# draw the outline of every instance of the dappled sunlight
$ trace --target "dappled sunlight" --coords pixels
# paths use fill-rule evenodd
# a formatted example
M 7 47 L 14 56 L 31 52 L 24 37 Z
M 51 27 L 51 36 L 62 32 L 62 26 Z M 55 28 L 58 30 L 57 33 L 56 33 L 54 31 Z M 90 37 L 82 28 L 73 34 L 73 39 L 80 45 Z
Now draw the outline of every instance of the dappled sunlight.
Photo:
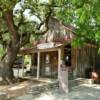
M 9 89 L 7 89 L 11 91 L 21 89 L 25 87 L 26 86 L 14 86 L 16 87 L 12 87 Z
M 40 100 L 56 100 L 56 99 L 53 95 L 49 94 L 51 95 L 48 95 L 44 94 L 46 95 L 41 95 L 41 97 L 37 99 Z
M 87 93 L 87 95 L 93 97 L 95 95 L 92 93 Z
M 99 89 L 100 91 L 100 86 L 96 86 L 92 88 Z
M 8 89 L 8 90 L 13 91 L 14 90 L 18 90 L 23 88 L 29 85 L 26 81 L 26 84 L 25 82 L 16 86 L 14 86 Z
M 83 86 L 90 87 L 94 86 L 91 84 L 83 84 Z
M 54 93 L 50 92 L 48 93 L 46 93 L 39 96 L 39 98 L 34 99 L 37 100 L 71 100 L 67 97 L 66 99 L 60 99 L 65 96 L 62 94 L 62 95 L 57 92 L 58 93 Z
M 100 85 L 94 84 L 83 84 L 83 86 L 90 87 L 95 89 L 99 89 L 100 91 Z
M 0 86 L 0 91 L 2 91 L 8 88 L 10 86 Z

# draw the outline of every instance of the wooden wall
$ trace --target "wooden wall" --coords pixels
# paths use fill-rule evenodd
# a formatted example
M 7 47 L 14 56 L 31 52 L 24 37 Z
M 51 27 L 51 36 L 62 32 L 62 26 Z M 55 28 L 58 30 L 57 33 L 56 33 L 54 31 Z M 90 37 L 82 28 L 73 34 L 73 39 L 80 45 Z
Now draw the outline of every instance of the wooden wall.
M 93 69 L 95 65 L 95 53 L 96 49 L 94 47 L 86 46 L 85 47 L 79 48 L 72 48 L 72 64 L 73 76 L 74 78 L 79 77 L 86 77 L 86 74 L 91 74 L 85 71 L 87 70 L 92 69 Z

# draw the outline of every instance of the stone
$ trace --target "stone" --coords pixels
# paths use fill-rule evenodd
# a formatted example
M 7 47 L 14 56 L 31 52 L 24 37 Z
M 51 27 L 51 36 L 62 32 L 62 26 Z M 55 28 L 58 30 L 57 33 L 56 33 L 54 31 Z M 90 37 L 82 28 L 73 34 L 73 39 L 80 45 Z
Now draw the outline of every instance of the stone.
M 4 92 L 0 92 L 0 100 L 7 100 L 7 94 Z

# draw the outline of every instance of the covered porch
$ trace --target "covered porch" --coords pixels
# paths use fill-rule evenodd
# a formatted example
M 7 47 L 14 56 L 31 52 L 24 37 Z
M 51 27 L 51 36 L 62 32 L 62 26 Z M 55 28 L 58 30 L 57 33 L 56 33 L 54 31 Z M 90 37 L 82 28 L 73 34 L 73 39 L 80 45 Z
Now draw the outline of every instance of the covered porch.
M 36 79 L 43 78 L 53 78 L 57 79 L 58 77 L 59 70 L 61 62 L 61 53 L 62 51 L 61 46 L 56 46 L 58 47 L 47 48 L 47 47 L 39 49 L 41 48 L 37 49 L 39 50 L 33 51 L 33 52 L 31 56 L 32 57 L 31 60 L 32 58 L 31 64 L 31 68 L 32 76 L 36 77 Z M 45 44 L 48 45 L 50 44 Z
M 71 68 L 71 48 L 69 44 L 67 45 L 58 43 L 54 43 L 53 42 L 49 43 L 44 43 L 37 45 L 37 48 L 36 49 L 32 49 L 26 52 L 28 52 L 28 53 L 31 57 L 31 61 L 30 68 L 31 76 L 38 80 L 38 79 L 43 78 L 59 79 L 60 71 L 62 66 L 66 67 L 65 68 L 65 69 L 63 68 L 65 70 L 68 66 L 69 67 L 70 66 Z

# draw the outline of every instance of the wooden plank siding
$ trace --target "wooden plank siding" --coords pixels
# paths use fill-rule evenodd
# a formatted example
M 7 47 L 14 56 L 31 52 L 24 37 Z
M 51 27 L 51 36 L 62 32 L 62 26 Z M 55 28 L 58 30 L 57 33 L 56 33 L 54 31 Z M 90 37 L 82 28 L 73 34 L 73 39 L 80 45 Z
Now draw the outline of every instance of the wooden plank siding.
M 95 51 L 96 49 L 94 47 L 84 46 L 86 47 L 78 48 L 72 48 L 72 65 L 73 73 L 73 77 L 86 77 L 86 70 L 90 68 L 93 69 L 95 66 L 95 54 L 96 56 Z

